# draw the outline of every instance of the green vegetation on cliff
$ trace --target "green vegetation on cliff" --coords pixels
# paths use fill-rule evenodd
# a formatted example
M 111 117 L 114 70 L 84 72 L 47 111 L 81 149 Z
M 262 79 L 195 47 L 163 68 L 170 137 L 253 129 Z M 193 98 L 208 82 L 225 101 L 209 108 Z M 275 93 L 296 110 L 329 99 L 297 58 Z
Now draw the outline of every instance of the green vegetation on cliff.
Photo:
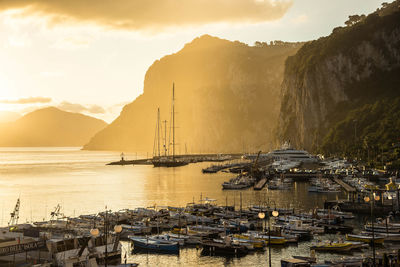
M 291 140 L 297 147 L 303 147 L 312 151 L 333 155 L 346 155 L 362 157 L 368 161 L 368 151 L 387 151 L 385 158 L 389 161 L 395 160 L 396 154 L 391 145 L 398 143 L 398 125 L 400 125 L 399 107 L 400 88 L 400 1 L 396 1 L 390 4 L 384 4 L 382 8 L 367 16 L 350 16 L 347 26 L 334 29 L 331 35 L 306 43 L 294 56 L 287 58 L 284 81 L 282 87 L 282 101 L 280 117 L 279 136 L 281 140 Z M 374 157 L 370 155 L 369 159 L 380 159 L 375 152 Z
M 345 119 L 337 123 L 328 133 L 323 142 L 322 149 L 325 153 L 338 155 L 349 156 L 353 158 L 359 158 L 378 166 L 382 162 L 396 162 L 400 157 L 400 97 L 393 99 L 388 98 L 376 101 L 374 104 L 367 104 L 348 113 Z

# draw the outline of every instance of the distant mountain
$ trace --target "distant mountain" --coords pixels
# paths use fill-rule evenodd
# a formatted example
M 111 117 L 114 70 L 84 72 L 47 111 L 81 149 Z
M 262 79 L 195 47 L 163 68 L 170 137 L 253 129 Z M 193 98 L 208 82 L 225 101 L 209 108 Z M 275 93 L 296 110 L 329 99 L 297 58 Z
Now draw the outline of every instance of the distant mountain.
M 0 111 L 0 123 L 2 123 L 14 121 L 21 117 L 21 115 L 19 113 L 10 111 Z
M 282 86 L 282 100 L 279 124 L 279 140 L 289 140 L 296 146 L 328 154 L 360 156 L 367 158 L 373 154 L 370 150 L 374 150 L 374 155 L 391 150 L 393 145 L 400 141 L 399 127 L 400 119 L 398 110 L 400 101 L 400 1 L 395 1 L 390 4 L 384 3 L 382 8 L 367 16 L 351 16 L 346 27 L 339 27 L 333 30 L 331 35 L 305 44 L 294 56 L 287 58 L 284 80 Z
M 162 120 L 167 120 L 167 136 L 170 130 L 169 125 L 171 120 L 170 111 L 172 95 L 172 84 L 175 82 L 177 139 L 178 143 L 177 151 L 183 153 L 186 147 L 188 152 L 230 152 L 248 150 L 256 151 L 260 149 L 268 150 L 273 139 L 279 112 L 280 100 L 280 86 L 283 78 L 284 64 L 287 57 L 295 53 L 303 44 L 278 42 L 271 45 L 258 42 L 254 47 L 237 41 L 233 42 L 205 35 L 187 44 L 178 52 L 156 61 L 148 70 L 145 77 L 143 94 L 131 103 L 125 106 L 119 117 L 103 130 L 96 134 L 83 149 L 152 152 L 155 133 L 157 108 L 160 107 Z
M 77 113 L 66 112 L 53 107 L 49 107 L 34 111 L 13 122 L 4 123 L 0 124 L 0 146 L 75 146 L 82 146 L 97 132 L 103 129 L 107 125 L 104 121 Z

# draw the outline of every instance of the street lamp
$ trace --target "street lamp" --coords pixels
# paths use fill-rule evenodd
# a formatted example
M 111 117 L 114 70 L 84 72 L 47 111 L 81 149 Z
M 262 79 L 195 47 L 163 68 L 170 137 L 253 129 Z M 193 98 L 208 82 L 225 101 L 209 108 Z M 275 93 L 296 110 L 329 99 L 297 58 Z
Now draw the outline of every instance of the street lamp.
M 122 232 L 122 226 L 120 225 L 115 225 L 114 227 L 114 231 L 118 234 Z
M 90 234 L 94 237 L 97 237 L 99 234 L 99 229 L 95 228 L 90 230 Z
M 273 266 L 272 265 L 271 260 L 271 237 L 270 222 L 270 218 L 271 216 L 268 216 L 268 239 L 269 255 L 269 267 Z M 277 210 L 273 210 L 275 211 L 272 211 L 272 216 L 274 217 L 275 217 L 279 216 L 279 212 Z
M 376 266 L 375 249 L 375 242 L 374 223 L 375 220 L 374 215 L 374 205 L 375 201 L 379 201 L 380 200 L 380 196 L 374 193 L 372 194 L 371 195 L 371 199 L 369 196 L 365 196 L 364 199 L 364 201 L 368 203 L 369 201 L 371 204 L 371 217 L 372 225 L 371 223 L 372 229 L 372 241 L 373 259 L 373 266 Z
M 265 213 L 264 212 L 260 212 L 259 211 L 258 216 L 262 223 L 262 228 L 263 232 L 264 230 L 263 224 L 264 226 L 263 221 L 263 220 L 265 217 Z

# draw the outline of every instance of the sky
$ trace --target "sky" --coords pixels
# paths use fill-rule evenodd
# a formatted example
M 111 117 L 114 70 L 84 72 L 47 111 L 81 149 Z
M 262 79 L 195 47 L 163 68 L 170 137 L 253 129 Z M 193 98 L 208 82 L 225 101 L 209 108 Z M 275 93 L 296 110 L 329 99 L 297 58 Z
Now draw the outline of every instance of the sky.
M 102 119 L 110 123 L 118 116 L 123 106 L 132 101 L 143 92 L 143 85 L 145 73 L 152 63 L 166 55 L 177 52 L 187 43 L 199 36 L 208 34 L 233 41 L 237 40 L 252 45 L 257 41 L 281 40 L 286 41 L 306 41 L 329 35 L 336 26 L 343 26 L 349 15 L 371 13 L 379 7 L 383 1 L 369 0 L 173 0 L 57 0 L 1 0 L 0 8 L 0 113 L 7 111 L 14 119 L 17 112 L 22 115 L 41 107 L 55 106 L 67 111 L 78 112 Z

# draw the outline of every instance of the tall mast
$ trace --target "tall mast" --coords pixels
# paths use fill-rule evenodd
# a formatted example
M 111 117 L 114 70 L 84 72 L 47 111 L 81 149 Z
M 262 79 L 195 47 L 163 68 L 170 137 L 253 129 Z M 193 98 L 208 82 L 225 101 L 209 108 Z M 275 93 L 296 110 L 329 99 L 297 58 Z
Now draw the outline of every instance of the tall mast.
M 173 132 L 173 138 L 172 142 L 173 150 L 172 157 L 174 160 L 175 154 L 175 121 L 174 104 L 174 99 L 175 101 L 174 92 L 174 82 L 173 84 L 172 101 L 172 116 Z
M 158 157 L 160 157 L 160 108 L 158 108 L 157 117 L 157 130 L 158 142 L 157 140 L 158 146 Z
M 162 121 L 164 122 L 164 136 L 163 140 L 164 140 L 163 144 L 164 150 L 164 156 L 167 156 L 167 151 L 166 140 L 166 136 L 167 132 L 166 131 L 167 127 L 166 123 L 167 125 L 167 120 Z

